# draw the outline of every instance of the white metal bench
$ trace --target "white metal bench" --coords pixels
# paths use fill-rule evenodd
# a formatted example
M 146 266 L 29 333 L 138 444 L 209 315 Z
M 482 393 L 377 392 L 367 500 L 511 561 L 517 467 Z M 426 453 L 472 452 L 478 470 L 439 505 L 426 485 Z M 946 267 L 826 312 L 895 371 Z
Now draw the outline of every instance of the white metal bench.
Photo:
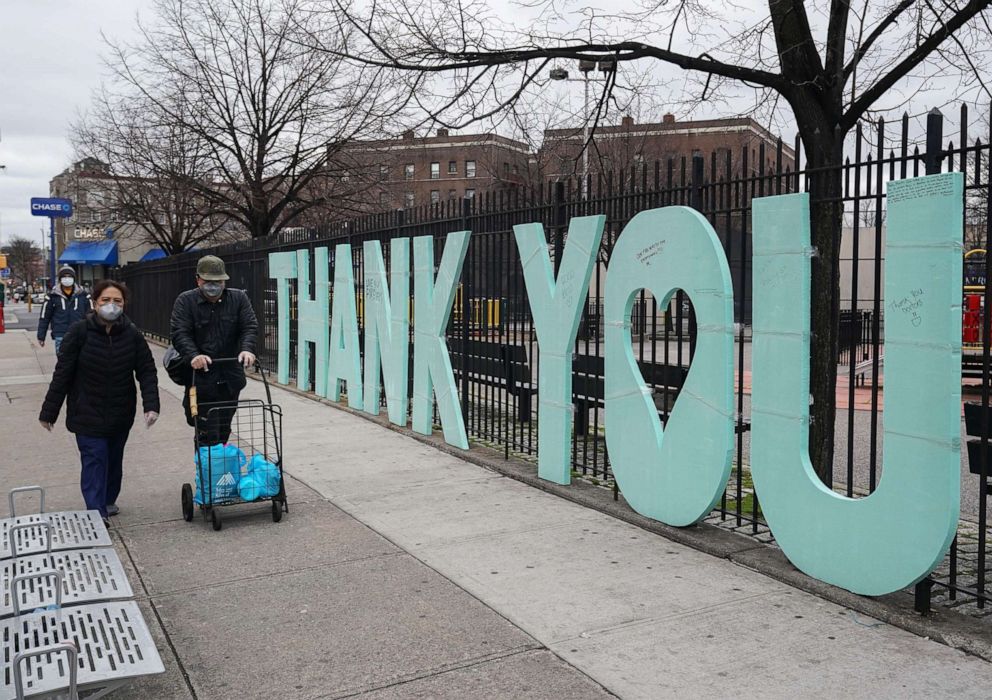
M 119 557 L 111 546 L 110 537 L 97 510 L 44 513 L 45 493 L 42 487 L 23 487 L 9 492 L 10 518 L 0 521 L 0 669 L 0 700 L 31 698 L 99 698 L 136 677 L 164 672 L 163 664 L 138 606 L 134 601 L 112 600 L 133 597 L 133 591 Z M 15 493 L 40 492 L 40 514 L 16 516 L 14 500 Z
M 46 697 L 86 698 L 93 700 L 140 676 L 164 673 L 163 664 L 136 602 L 121 601 L 74 606 L 53 610 L 36 611 L 0 621 L 2 673 L 0 677 L 0 700 Z
M 52 577 L 43 574 L 54 570 L 61 574 L 61 603 L 72 605 L 107 600 L 131 598 L 134 594 L 122 564 L 115 550 L 109 546 L 98 548 L 73 550 L 26 556 L 0 561 L 0 618 L 51 605 L 56 601 L 57 594 Z
M 104 547 L 112 545 L 109 534 L 98 511 L 65 511 L 49 513 L 44 512 L 45 500 L 45 490 L 37 485 L 12 489 L 8 495 L 10 517 L 0 521 L 0 559 L 4 559 L 42 552 L 92 547 Z M 16 516 L 14 495 L 35 491 L 40 493 L 40 512 L 28 515 Z

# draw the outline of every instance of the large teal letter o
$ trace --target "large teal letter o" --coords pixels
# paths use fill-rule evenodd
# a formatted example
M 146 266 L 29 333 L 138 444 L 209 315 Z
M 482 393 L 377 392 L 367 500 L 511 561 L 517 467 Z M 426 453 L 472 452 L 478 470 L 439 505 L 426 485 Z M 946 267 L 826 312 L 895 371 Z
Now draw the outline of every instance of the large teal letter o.
M 722 495 L 730 472 L 733 446 L 733 292 L 729 268 L 721 245 L 711 226 L 700 214 L 686 207 L 670 207 L 638 213 L 624 229 L 611 255 L 605 293 L 605 414 L 606 440 L 616 480 L 628 503 L 640 514 L 676 526 L 691 525 L 707 515 Z M 665 428 L 661 427 L 658 411 L 640 373 L 631 347 L 630 316 L 636 293 L 647 288 L 663 308 L 679 288 L 688 293 L 698 318 L 698 338 L 692 367 Z

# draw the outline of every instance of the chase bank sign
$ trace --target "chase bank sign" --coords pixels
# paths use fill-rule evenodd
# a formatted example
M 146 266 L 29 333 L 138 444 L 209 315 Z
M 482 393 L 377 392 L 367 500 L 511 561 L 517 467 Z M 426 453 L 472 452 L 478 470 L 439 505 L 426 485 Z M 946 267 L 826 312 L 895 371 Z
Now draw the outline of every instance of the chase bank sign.
M 53 198 L 32 198 L 30 202 L 31 214 L 35 216 L 42 216 L 54 218 L 67 218 L 72 216 L 73 208 L 72 203 L 69 199 Z
M 794 194 L 753 200 L 753 326 L 751 474 L 766 520 L 785 556 L 808 575 L 861 594 L 883 595 L 917 583 L 942 561 L 955 535 L 959 513 L 960 467 L 963 175 L 955 173 L 891 182 L 888 189 L 889 215 L 883 292 L 890 309 L 885 319 L 884 476 L 871 496 L 852 500 L 824 486 L 813 471 L 808 450 L 809 415 L 811 243 L 809 194 Z M 673 526 L 689 526 L 703 519 L 721 498 L 731 471 L 735 437 L 733 284 L 719 236 L 703 216 L 688 207 L 673 206 L 639 212 L 622 231 L 610 258 L 605 291 L 605 436 L 618 486 L 635 512 Z M 269 254 L 269 275 L 277 284 L 279 382 L 289 382 L 291 279 L 298 282 L 298 384 L 308 388 L 310 349 L 316 354 L 315 393 L 338 401 L 345 383 L 350 407 L 377 415 L 381 381 L 390 422 L 406 426 L 410 406 L 413 431 L 430 435 L 435 401 L 446 442 L 467 450 L 469 446 L 445 337 L 471 231 L 449 233 L 436 268 L 433 235 L 391 240 L 389 276 L 379 241 L 364 242 L 364 338 L 360 341 L 351 245 L 336 245 L 332 278 L 327 247 L 315 248 L 314 296 L 310 297 L 310 252 L 305 250 Z M 572 350 L 606 220 L 604 216 L 572 217 L 556 276 L 542 223 L 516 225 L 514 232 L 538 340 L 539 378 L 538 440 L 539 477 L 568 484 L 572 422 Z M 631 350 L 631 311 L 634 298 L 646 289 L 664 306 L 680 288 L 691 297 L 698 319 L 697 349 L 688 377 L 664 428 Z M 411 318 L 414 324 L 412 393 L 408 389 Z M 362 376 L 360 343 L 366 350 Z

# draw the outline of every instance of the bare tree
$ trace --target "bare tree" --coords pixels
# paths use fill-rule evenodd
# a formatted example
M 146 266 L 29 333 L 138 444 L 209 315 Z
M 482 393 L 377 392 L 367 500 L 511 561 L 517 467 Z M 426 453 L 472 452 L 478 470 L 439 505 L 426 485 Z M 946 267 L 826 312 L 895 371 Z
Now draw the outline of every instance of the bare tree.
M 333 155 L 356 135 L 375 134 L 405 105 L 380 68 L 345 62 L 334 52 L 316 52 L 303 47 L 297 38 L 310 28 L 300 9 L 300 0 L 156 0 L 154 22 L 139 25 L 139 40 L 132 44 L 111 44 L 108 64 L 113 72 L 115 91 L 122 97 L 133 97 L 151 113 L 151 121 L 163 132 L 155 137 L 170 141 L 170 156 L 184 158 L 183 146 L 193 146 L 193 162 L 180 164 L 179 170 L 195 170 L 195 177 L 169 180 L 193 189 L 212 217 L 217 212 L 237 222 L 255 238 L 294 224 L 304 212 L 325 203 L 329 189 L 314 185 L 318 178 L 334 178 Z M 340 32 L 340 41 L 346 41 L 349 33 Z
M 7 244 L 2 247 L 2 252 L 7 256 L 7 264 L 11 271 L 13 276 L 28 285 L 32 284 L 42 262 L 42 252 L 34 242 L 29 239 L 18 236 L 14 236 L 9 239 Z
M 179 253 L 205 242 L 222 242 L 229 219 L 209 196 L 209 189 L 203 186 L 210 178 L 210 151 L 205 140 L 186 126 L 185 120 L 176 120 L 139 96 L 112 93 L 106 86 L 94 94 L 89 114 L 72 124 L 70 136 L 78 157 L 94 157 L 108 166 L 107 177 L 85 182 L 107 190 L 101 212 L 103 223 L 115 227 L 131 225 L 141 232 L 137 238 L 161 248 L 169 254 Z M 180 89 L 168 101 L 170 113 L 190 115 L 191 110 Z
M 415 0 L 381 0 L 361 10 L 336 0 L 335 15 L 351 19 L 346 30 L 330 28 L 310 41 L 330 54 L 410 73 L 424 109 L 470 119 L 496 112 L 531 87 L 543 86 L 546 69 L 557 59 L 628 62 L 646 59 L 683 70 L 687 83 L 687 100 L 719 100 L 752 90 L 754 108 L 772 113 L 786 106 L 798 127 L 807 162 L 820 172 L 808 182 L 813 201 L 812 237 L 819 254 L 813 260 L 810 455 L 820 477 L 830 484 L 832 471 L 838 343 L 840 237 L 843 221 L 841 165 L 846 134 L 867 114 L 902 103 L 934 85 L 933 75 L 958 77 L 961 91 L 983 87 L 990 29 L 985 12 L 991 0 L 890 0 L 883 2 L 768 0 L 767 6 L 692 1 L 635 0 L 631 10 L 606 13 L 598 6 L 573 6 L 550 0 L 534 0 L 520 9 L 526 28 L 509 27 L 484 0 L 453 2 Z M 613 84 L 608 81 L 598 104 L 606 103 Z

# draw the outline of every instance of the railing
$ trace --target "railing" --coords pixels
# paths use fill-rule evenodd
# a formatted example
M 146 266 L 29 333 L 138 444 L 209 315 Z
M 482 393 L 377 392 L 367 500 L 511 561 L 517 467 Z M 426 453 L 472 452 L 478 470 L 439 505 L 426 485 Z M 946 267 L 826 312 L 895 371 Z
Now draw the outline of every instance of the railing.
M 233 287 L 247 289 L 260 319 L 259 351 L 264 363 L 274 367 L 277 334 L 275 287 L 266 265 L 270 252 L 329 246 L 333 266 L 334 244 L 351 243 L 359 304 L 364 294 L 363 242 L 381 240 L 387 262 L 389 242 L 398 237 L 434 235 L 438 260 L 448 231 L 471 230 L 472 236 L 448 333 L 449 346 L 467 362 L 473 353 L 496 357 L 514 356 L 514 379 L 536 382 L 540 371 L 536 337 L 512 229 L 515 224 L 542 222 L 552 251 L 561 249 L 571 217 L 602 212 L 608 220 L 575 345 L 576 357 L 597 358 L 603 354 L 602 303 L 610 254 L 623 226 L 639 211 L 667 205 L 689 205 L 703 213 L 719 235 L 730 264 L 735 296 L 737 441 L 733 476 L 716 514 L 728 524 L 756 533 L 763 528 L 759 502 L 751 486 L 749 460 L 751 271 L 750 212 L 754 197 L 800 191 L 823 172 L 785 164 L 782 144 L 770 152 L 762 143 L 734 155 L 663 162 L 625 172 L 594 175 L 585 200 L 573 180 L 404 211 L 389 212 L 328 228 L 249 241 L 211 251 L 225 258 Z M 943 170 L 966 172 L 967 230 L 986 249 L 990 241 L 989 141 L 969 141 L 967 112 L 962 110 L 958 145 L 941 143 L 941 119 L 929 118 L 927 149 L 911 148 L 911 121 L 905 117 L 894 140 L 883 121 L 871 125 L 872 150 L 861 126 L 851 137 L 851 157 L 840 168 L 852 252 L 837 272 L 844 285 L 835 304 L 839 312 L 838 393 L 833 488 L 854 498 L 873 492 L 881 475 L 881 393 L 884 385 L 882 272 L 886 182 Z M 459 372 L 459 395 L 469 437 L 517 458 L 536 460 L 536 401 L 507 389 L 507 377 L 481 381 L 468 369 Z M 962 517 L 969 541 L 954 545 L 949 560 L 918 590 L 920 607 L 928 605 L 930 592 L 951 605 L 964 601 L 982 608 L 992 599 L 987 580 L 987 464 L 973 477 L 963 463 Z M 632 345 L 646 377 L 667 376 L 657 367 L 692 367 L 694 324 L 691 302 L 680 292 L 664 307 L 643 290 L 635 300 L 632 316 Z M 134 291 L 128 313 L 146 332 L 168 338 L 172 299 L 193 285 L 197 252 L 125 267 L 119 273 Z M 601 376 L 583 375 L 584 395 L 575 395 L 578 422 L 572 436 L 572 467 L 577 475 L 607 486 L 614 485 L 603 425 L 603 402 L 597 394 Z M 989 407 L 989 332 L 970 345 L 977 379 L 972 398 Z M 665 420 L 678 387 L 654 383 L 660 419 Z M 290 322 L 290 354 L 296 358 L 296 320 Z M 983 308 L 990 308 L 990 286 L 983 288 Z M 292 293 L 311 294 L 291 284 Z

